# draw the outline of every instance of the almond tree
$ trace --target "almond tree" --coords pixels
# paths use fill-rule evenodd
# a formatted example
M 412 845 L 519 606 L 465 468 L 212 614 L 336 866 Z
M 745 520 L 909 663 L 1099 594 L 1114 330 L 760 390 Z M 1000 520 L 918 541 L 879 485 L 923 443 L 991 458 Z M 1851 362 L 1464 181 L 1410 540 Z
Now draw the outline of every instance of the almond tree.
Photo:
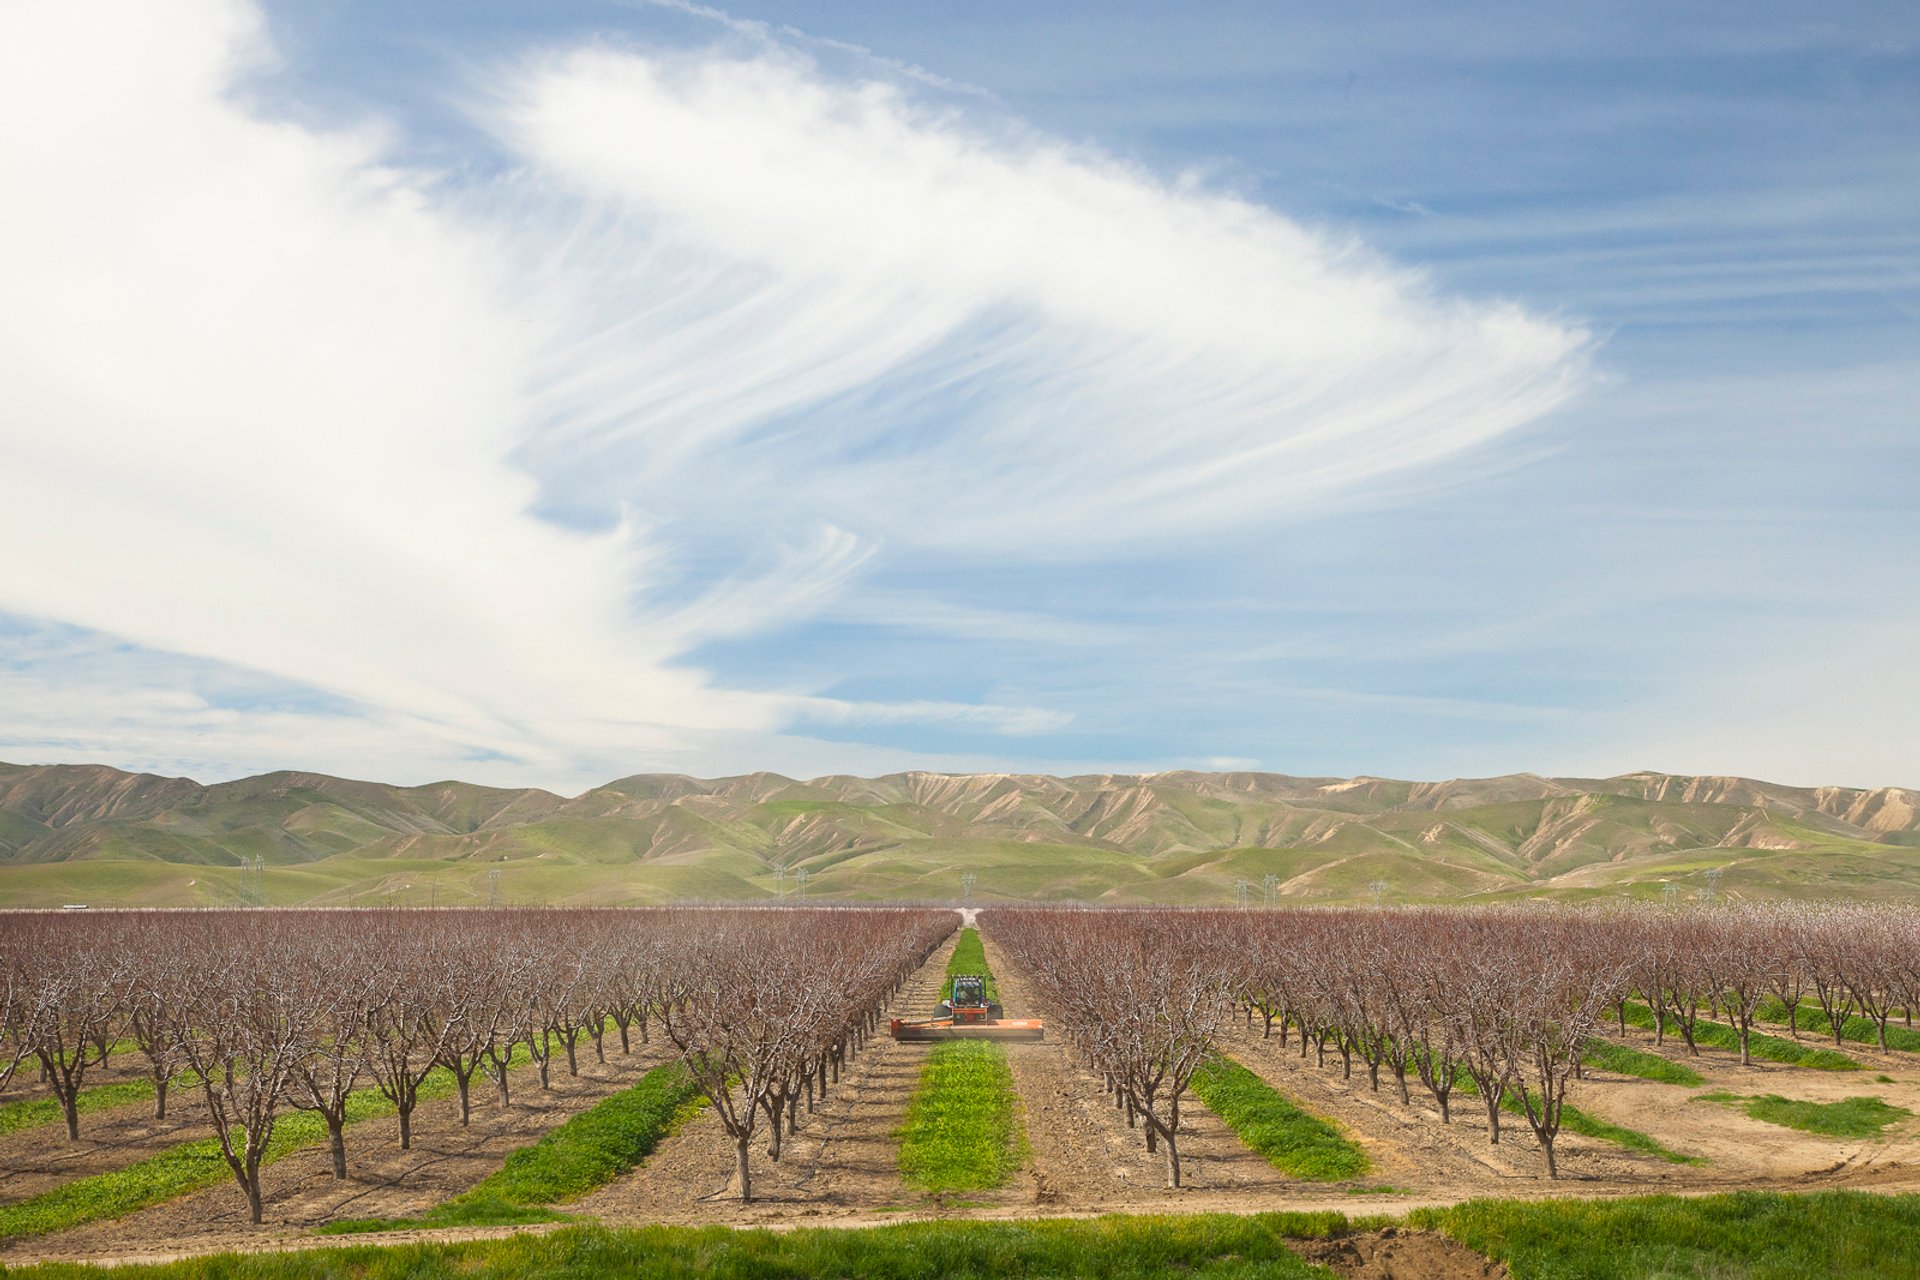
M 1515 981 L 1508 994 L 1510 1014 L 1505 1029 L 1506 1076 L 1543 1153 L 1549 1179 L 1558 1178 L 1554 1144 L 1559 1130 L 1567 1091 L 1602 1014 L 1625 984 L 1625 972 L 1608 964 L 1602 949 L 1587 945 L 1579 934 L 1580 922 L 1568 912 L 1549 915 L 1534 914 L 1526 919 L 1524 935 L 1512 940 L 1516 964 L 1505 970 Z
M 315 943 L 303 958 L 302 977 L 314 987 L 315 1021 L 305 1054 L 295 1063 L 289 1079 L 288 1102 L 293 1108 L 319 1113 L 327 1127 L 333 1175 L 343 1181 L 347 1176 L 345 1130 L 351 1096 L 367 1069 L 372 1054 L 367 1041 L 379 986 L 376 970 L 351 939 L 336 933 L 330 937 L 310 937 Z
M 368 1030 L 364 1041 L 368 1070 L 377 1088 L 396 1108 L 402 1150 L 411 1148 L 411 1117 L 417 1105 L 419 1088 L 441 1056 L 448 1025 L 437 1004 L 439 993 L 428 969 L 428 959 L 401 937 L 396 926 L 385 927 L 373 960 L 389 965 L 369 1006 Z
M 100 1045 L 113 1039 L 124 1016 L 132 975 L 128 958 L 98 944 L 91 923 L 42 916 L 24 927 L 21 949 L 28 966 L 19 1024 L 25 1048 L 35 1057 L 63 1115 L 69 1141 L 78 1141 L 78 1099 L 90 1068 L 103 1060 Z
M 298 965 L 305 958 L 283 943 L 253 938 L 247 946 L 212 954 L 181 1011 L 183 1052 L 198 1077 L 223 1158 L 247 1197 L 251 1221 L 258 1225 L 263 1219 L 260 1167 L 269 1150 L 275 1124 L 296 1067 L 311 1050 L 311 1039 L 320 1021 L 319 984 L 297 980 Z

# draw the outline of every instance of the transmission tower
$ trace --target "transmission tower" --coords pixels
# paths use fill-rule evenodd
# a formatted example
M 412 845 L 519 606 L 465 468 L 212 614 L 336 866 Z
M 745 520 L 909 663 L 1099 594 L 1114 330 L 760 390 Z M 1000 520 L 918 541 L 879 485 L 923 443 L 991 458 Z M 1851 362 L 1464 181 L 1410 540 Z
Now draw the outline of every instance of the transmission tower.
M 1248 908 L 1250 904 L 1250 896 L 1251 882 L 1243 878 L 1237 878 L 1233 883 L 1233 890 L 1237 907 L 1243 910 Z
M 488 891 L 487 904 L 488 908 L 496 908 L 499 903 L 499 887 L 501 875 L 501 870 L 497 867 L 489 870 L 488 877 Z
M 264 878 L 264 860 L 262 855 L 256 854 L 252 863 L 252 879 L 250 897 L 254 905 L 261 906 L 265 905 Z
M 974 872 L 965 872 L 960 876 L 963 902 L 969 901 L 977 878 Z
M 786 897 L 786 868 L 777 866 L 774 871 L 774 882 L 777 897 L 782 898 Z
M 796 892 L 799 896 L 804 896 L 809 878 L 809 872 L 807 868 L 795 868 Z
M 1368 884 L 1375 906 L 1380 904 L 1389 886 L 1384 880 L 1375 880 Z
M 1707 870 L 1705 874 L 1706 887 L 1704 893 L 1705 898 L 1709 901 L 1716 900 L 1718 893 L 1718 886 L 1723 873 L 1723 868 L 1715 867 Z
M 1277 892 L 1280 879 L 1276 874 L 1269 873 L 1263 877 L 1262 883 L 1263 897 L 1263 907 L 1270 908 L 1277 905 Z

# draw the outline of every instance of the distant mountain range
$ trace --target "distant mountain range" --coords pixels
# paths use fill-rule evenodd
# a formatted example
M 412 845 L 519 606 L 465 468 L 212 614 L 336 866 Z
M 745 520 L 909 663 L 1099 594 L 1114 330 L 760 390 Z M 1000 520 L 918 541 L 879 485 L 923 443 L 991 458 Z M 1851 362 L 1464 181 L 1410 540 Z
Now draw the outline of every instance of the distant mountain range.
M 403 787 L 284 771 L 212 786 L 97 766 L 0 766 L 0 905 L 281 903 L 624 903 L 761 897 L 959 899 L 968 873 L 974 899 L 1212 902 L 1498 899 L 1529 896 L 1910 897 L 1920 893 L 1920 792 L 1902 789 L 1799 788 L 1740 778 L 1639 773 L 1598 780 L 1517 775 L 1427 783 L 1371 778 L 1302 778 L 1251 772 L 1059 777 L 1026 774 L 833 776 L 801 782 L 766 772 L 716 780 L 639 774 L 568 799 L 542 790 L 505 790 L 455 782 Z

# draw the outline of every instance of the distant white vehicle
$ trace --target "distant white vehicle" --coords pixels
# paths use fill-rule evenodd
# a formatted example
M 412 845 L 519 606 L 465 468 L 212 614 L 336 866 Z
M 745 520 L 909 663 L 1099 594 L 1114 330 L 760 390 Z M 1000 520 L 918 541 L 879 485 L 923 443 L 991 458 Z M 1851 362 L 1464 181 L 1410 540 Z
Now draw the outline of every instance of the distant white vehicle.
M 70 911 L 85 910 L 89 909 L 89 904 L 79 903 L 69 903 L 63 905 L 62 909 Z

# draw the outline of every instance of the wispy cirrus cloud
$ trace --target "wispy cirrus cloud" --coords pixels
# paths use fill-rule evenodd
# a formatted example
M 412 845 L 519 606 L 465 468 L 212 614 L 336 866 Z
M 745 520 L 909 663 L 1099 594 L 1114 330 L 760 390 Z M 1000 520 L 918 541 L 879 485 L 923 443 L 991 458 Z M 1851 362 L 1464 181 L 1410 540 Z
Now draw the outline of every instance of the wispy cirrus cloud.
M 10 483 L 0 522 L 0 611 L 114 638 L 146 664 L 119 677 L 150 712 L 121 736 L 154 759 L 164 662 L 205 663 L 308 691 L 326 711 L 203 699 L 189 709 L 215 769 L 257 767 L 375 739 L 392 776 L 430 776 L 465 758 L 502 759 L 555 782 L 760 753 L 807 725 L 950 724 L 1001 734 L 1035 734 L 1070 722 L 1074 710 L 921 698 L 846 699 L 827 688 L 728 688 L 692 662 L 706 642 L 776 629 L 828 607 L 880 557 L 1100 555 L 1145 542 L 1260 524 L 1481 445 L 1551 409 L 1581 383 L 1586 335 L 1510 306 L 1452 299 L 1362 249 L 1186 179 L 1161 179 L 999 118 L 968 115 L 911 78 L 846 78 L 791 50 L 650 52 L 597 45 L 530 56 L 483 75 L 481 123 L 499 139 L 484 181 L 397 165 L 382 131 L 326 132 L 269 112 L 272 47 L 256 10 L 233 0 L 172 5 L 21 3 L 0 14 L 0 164 L 27 175 L 0 206 L 0 427 Z M 12 686 L 39 728 L 0 734 L 0 746 L 58 740 L 62 688 L 78 737 L 114 751 L 99 709 L 115 678 L 40 655 Z M 852 743 L 807 745 L 823 763 L 877 755 Z
M 614 278 L 637 305 L 569 310 L 611 319 L 569 342 L 570 375 L 547 405 L 555 450 L 626 462 L 629 483 L 669 475 L 677 492 L 749 494 L 755 518 L 819 516 L 902 543 L 945 548 L 1048 548 L 1080 553 L 1262 520 L 1333 500 L 1377 478 L 1479 446 L 1558 405 L 1581 381 L 1586 334 L 1507 306 L 1450 300 L 1365 250 L 1189 180 L 1161 181 L 1087 149 L 920 100 L 891 82 L 834 82 L 798 54 L 656 54 L 591 47 L 535 61 L 502 86 L 494 126 L 527 167 L 594 209 L 594 283 Z M 649 507 L 680 505 L 655 487 Z

